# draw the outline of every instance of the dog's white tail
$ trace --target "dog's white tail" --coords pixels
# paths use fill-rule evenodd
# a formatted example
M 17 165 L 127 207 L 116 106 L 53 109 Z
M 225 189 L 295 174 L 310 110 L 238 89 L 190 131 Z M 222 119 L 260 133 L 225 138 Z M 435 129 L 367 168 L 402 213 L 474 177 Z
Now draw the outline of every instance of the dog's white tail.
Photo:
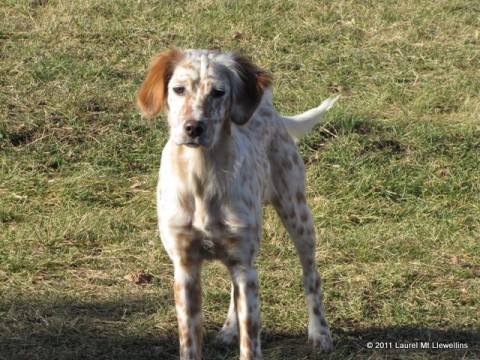
M 295 116 L 289 117 L 280 117 L 287 130 L 290 135 L 296 140 L 307 134 L 317 124 L 321 121 L 324 115 L 335 103 L 341 96 L 337 96 L 335 97 L 331 97 L 325 100 L 317 107 L 309 110 L 301 114 Z

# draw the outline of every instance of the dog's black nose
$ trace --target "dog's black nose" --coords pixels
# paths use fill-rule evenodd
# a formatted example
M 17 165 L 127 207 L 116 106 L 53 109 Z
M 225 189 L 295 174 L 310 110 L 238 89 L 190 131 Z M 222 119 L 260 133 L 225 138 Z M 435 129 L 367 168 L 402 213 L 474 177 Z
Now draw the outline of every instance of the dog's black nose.
M 191 138 L 197 138 L 201 136 L 205 129 L 205 126 L 203 122 L 199 121 L 191 120 L 189 120 L 185 122 L 184 126 L 184 130 L 187 135 Z

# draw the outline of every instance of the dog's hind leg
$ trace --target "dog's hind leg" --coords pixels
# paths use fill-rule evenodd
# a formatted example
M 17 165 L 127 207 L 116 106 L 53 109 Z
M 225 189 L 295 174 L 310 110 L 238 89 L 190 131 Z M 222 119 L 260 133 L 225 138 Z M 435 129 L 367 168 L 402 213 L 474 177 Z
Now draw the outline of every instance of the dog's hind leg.
M 231 298 L 227 318 L 224 324 L 217 337 L 217 341 L 222 344 L 227 345 L 232 345 L 238 343 L 238 321 L 235 300 L 235 287 L 232 282 L 231 291 Z
M 306 296 L 309 320 L 308 333 L 309 343 L 315 347 L 320 345 L 326 352 L 332 350 L 333 344 L 329 328 L 325 319 L 322 298 L 321 281 L 315 260 L 316 239 L 313 218 L 306 202 L 305 189 L 304 164 L 297 151 L 292 150 L 288 156 L 288 148 L 283 152 L 277 152 L 278 155 L 273 157 L 276 164 L 277 173 L 272 176 L 274 190 L 270 200 L 295 244 L 303 270 L 303 284 Z

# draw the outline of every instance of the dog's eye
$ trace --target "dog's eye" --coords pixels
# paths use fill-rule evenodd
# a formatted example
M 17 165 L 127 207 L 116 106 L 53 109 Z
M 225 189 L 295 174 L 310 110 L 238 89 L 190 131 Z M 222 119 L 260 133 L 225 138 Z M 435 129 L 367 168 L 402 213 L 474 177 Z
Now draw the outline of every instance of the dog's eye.
M 213 89 L 210 94 L 212 98 L 218 98 L 222 97 L 225 93 L 225 91 L 220 89 Z
M 178 87 L 173 87 L 173 92 L 177 94 L 178 95 L 183 95 L 185 92 L 185 87 L 181 86 L 176 86 Z

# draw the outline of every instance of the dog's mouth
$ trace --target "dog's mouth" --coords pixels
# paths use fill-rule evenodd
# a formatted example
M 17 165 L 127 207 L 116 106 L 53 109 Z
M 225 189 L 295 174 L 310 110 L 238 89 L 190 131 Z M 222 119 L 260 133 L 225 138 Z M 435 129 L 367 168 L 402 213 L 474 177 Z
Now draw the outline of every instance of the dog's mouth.
M 185 146 L 191 148 L 209 148 L 209 145 L 211 145 L 202 138 L 197 138 L 193 139 L 191 138 L 182 139 L 182 140 L 176 143 L 180 146 Z
M 213 140 L 206 132 L 202 135 L 193 137 L 186 134 L 182 132 L 174 137 L 174 142 L 179 146 L 185 146 L 190 148 L 199 149 L 197 148 L 209 149 L 212 145 Z
M 197 142 L 184 142 L 186 143 L 181 144 L 191 148 L 198 148 L 203 146 Z

